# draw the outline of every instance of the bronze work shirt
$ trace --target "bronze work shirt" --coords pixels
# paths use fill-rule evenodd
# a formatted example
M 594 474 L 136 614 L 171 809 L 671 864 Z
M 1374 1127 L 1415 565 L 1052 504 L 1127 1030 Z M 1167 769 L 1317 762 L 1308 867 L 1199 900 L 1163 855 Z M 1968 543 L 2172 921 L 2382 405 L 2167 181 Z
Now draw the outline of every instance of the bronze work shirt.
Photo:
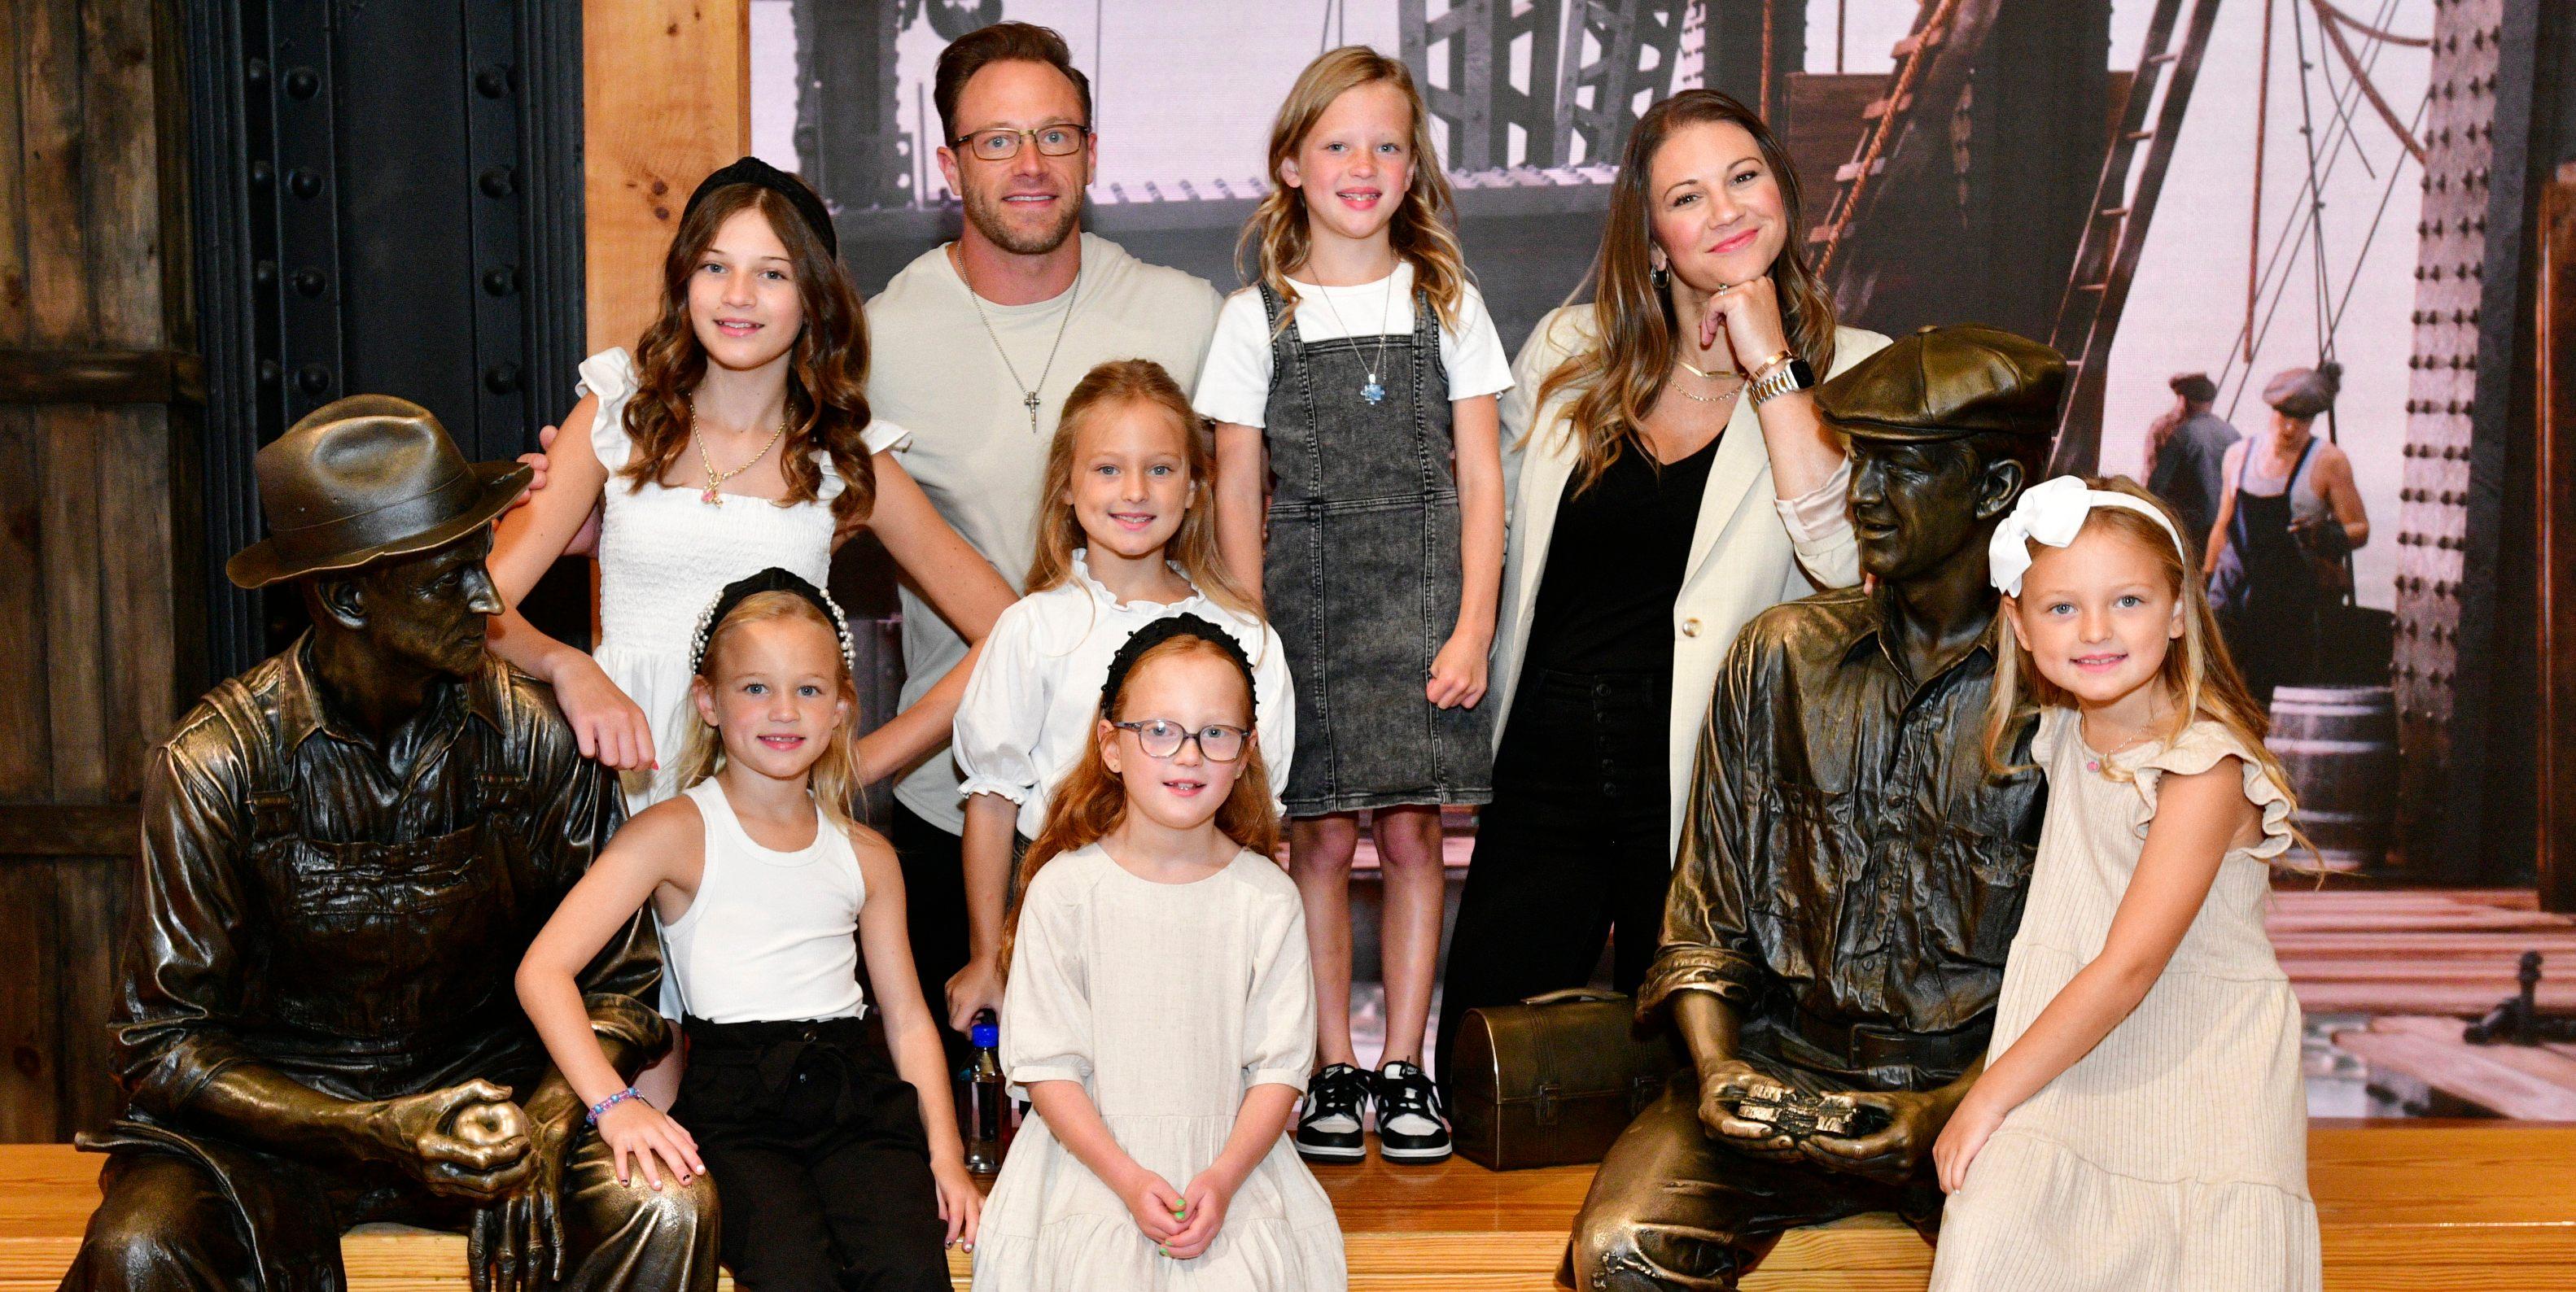
M 144 798 L 142 876 L 127 926 L 126 979 L 113 1021 L 117 1069 L 134 1111 L 164 1125 L 184 1125 L 189 1102 L 225 1068 L 258 1063 L 338 1098 L 370 1099 L 434 1089 L 476 1076 L 522 1087 L 545 1069 L 545 1054 L 517 1001 L 512 978 L 526 947 L 622 819 L 622 802 L 611 774 L 582 756 L 546 688 L 491 657 L 471 680 L 438 686 L 429 705 L 382 746 L 333 719 L 311 675 L 309 639 L 211 691 L 153 757 Z M 596 1031 L 650 1050 L 662 1043 L 662 1022 L 647 1003 L 659 980 L 659 951 L 639 914 L 586 970 L 581 983 Z
M 2029 721 L 2012 735 L 2009 776 L 1990 777 L 1981 752 L 1995 660 L 1990 633 L 1919 683 L 1907 677 L 1884 633 L 1884 609 L 1877 595 L 1848 588 L 1773 607 L 1739 636 L 1721 673 L 1703 735 L 1658 957 L 1640 994 L 1641 1011 L 1658 1010 L 1678 991 L 1713 991 L 1743 1011 L 1746 1050 L 1885 1087 L 1919 1088 L 1952 1078 L 1983 1051 L 2009 945 L 2018 926 L 2044 812 L 2044 780 L 2028 763 Z

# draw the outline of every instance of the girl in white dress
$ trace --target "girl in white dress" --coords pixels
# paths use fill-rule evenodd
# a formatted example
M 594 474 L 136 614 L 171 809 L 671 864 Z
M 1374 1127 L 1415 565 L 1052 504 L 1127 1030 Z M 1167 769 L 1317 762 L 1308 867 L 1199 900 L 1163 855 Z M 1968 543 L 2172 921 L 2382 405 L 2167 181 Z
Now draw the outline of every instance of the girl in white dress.
M 1193 613 L 1225 627 L 1254 663 L 1262 746 L 1283 752 L 1295 748 L 1293 693 L 1283 645 L 1218 557 L 1211 500 L 1212 448 L 1187 398 L 1169 373 L 1151 359 L 1125 359 L 1099 364 L 1078 383 L 1065 402 L 1042 477 L 1038 538 L 1028 577 L 1029 594 L 1002 614 L 984 644 L 957 714 L 953 749 L 967 803 L 963 845 L 972 961 L 946 984 L 951 1027 L 964 1029 L 978 1011 L 1001 1005 L 999 945 L 1015 848 L 1040 833 L 1053 792 L 1092 743 L 1100 685 L 1113 654 L 1141 625 L 1172 614 Z M 1273 797 L 1285 788 L 1289 758 L 1266 760 Z
M 509 611 L 491 622 L 492 649 L 553 687 L 583 752 L 624 773 L 630 814 L 678 792 L 668 758 L 690 724 L 688 642 L 693 616 L 729 582 L 775 565 L 825 587 L 834 548 L 862 525 L 872 527 L 897 561 L 969 641 L 980 640 L 1014 593 L 939 516 L 894 457 L 908 433 L 870 416 L 864 394 L 868 347 L 860 303 L 835 259 L 836 239 L 821 201 L 799 179 L 747 157 L 712 174 L 690 197 L 665 262 L 661 310 L 634 350 L 608 349 L 580 364 L 579 402 L 549 443 L 528 503 L 503 518 L 489 565 Z M 588 655 L 542 634 L 515 607 L 556 560 L 574 548 L 598 508 L 599 645 Z M 860 741 L 862 780 L 872 781 L 943 742 L 968 670 L 962 667 L 926 700 Z
M 1284 1136 L 1313 1057 L 1315 1008 L 1299 892 L 1272 858 L 1279 830 L 1257 738 L 1252 668 L 1229 632 L 1193 615 L 1176 615 L 1142 627 L 1110 662 L 1092 742 L 1059 791 L 1021 869 L 1021 903 L 1004 938 L 1003 1067 L 1035 1108 L 1013 1144 L 984 1212 L 973 1272 L 977 1292 L 1157 1292 L 1164 1289 L 1224 1289 L 1228 1292 L 1333 1292 L 1348 1285 L 1340 1230 L 1329 1200 Z
M 2190 555 L 2168 511 L 2131 481 L 2067 477 L 2029 489 L 1991 541 L 1991 568 L 2014 647 L 1999 659 L 1987 749 L 2029 705 L 2041 710 L 2032 756 L 2046 771 L 2051 796 L 2024 917 L 2008 959 L 1987 1066 L 1935 1143 L 1935 1162 L 1948 1199 L 1932 1280 L 1936 1292 L 2113 1289 L 2310 1290 L 2322 1286 L 2318 1225 L 2307 1183 L 2299 1008 L 2263 929 L 2271 866 L 2295 841 L 2281 769 L 2262 744 L 2266 722 L 2227 657 Z

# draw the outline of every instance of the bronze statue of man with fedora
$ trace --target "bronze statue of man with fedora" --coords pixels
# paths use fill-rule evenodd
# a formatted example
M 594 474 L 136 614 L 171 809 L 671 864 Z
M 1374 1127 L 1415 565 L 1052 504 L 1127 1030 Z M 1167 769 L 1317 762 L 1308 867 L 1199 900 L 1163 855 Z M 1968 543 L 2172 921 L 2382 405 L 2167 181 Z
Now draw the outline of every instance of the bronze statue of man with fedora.
M 1996 595 L 1987 579 L 1988 539 L 2048 457 L 2066 365 L 2050 348 L 1989 328 L 1948 326 L 1904 337 L 1818 388 L 1818 410 L 1849 438 L 1851 519 L 1869 587 L 1832 591 L 1772 608 L 1746 626 L 1721 672 L 1705 724 L 1658 954 L 1639 995 L 1641 1016 L 1676 1027 L 1693 1060 L 1611 1148 L 1576 1222 L 1566 1272 L 1577 1289 L 1730 1289 L 1786 1229 L 1890 1210 L 1932 1235 L 1941 1202 L 1929 1150 L 1983 1064 L 2007 950 L 2019 924 L 2046 793 L 2036 767 L 1998 773 L 1984 762 L 1984 731 L 1996 659 Z M 2005 747 L 2024 765 L 2032 723 L 2025 717 Z
M 96 1210 L 64 1289 L 342 1291 L 341 1233 L 371 1220 L 466 1231 L 476 1292 L 545 1288 L 713 1289 L 716 1279 L 714 1195 L 708 1182 L 626 1187 L 519 1008 L 512 978 L 527 945 L 620 821 L 622 801 L 608 772 L 583 758 L 547 690 L 484 652 L 484 621 L 503 608 L 485 568 L 493 520 L 525 486 L 527 467 L 466 462 L 428 411 L 398 398 L 356 395 L 315 411 L 256 457 L 269 538 L 233 556 L 227 572 L 243 588 L 296 581 L 313 625 L 291 648 L 213 690 L 153 755 L 142 809 L 143 841 L 112 1025 L 126 1117 L 83 1146 L 108 1153 Z M 625 1070 L 639 1069 L 668 1044 L 650 1000 L 661 971 L 654 938 L 639 918 L 591 964 L 583 985 L 594 1028 Z

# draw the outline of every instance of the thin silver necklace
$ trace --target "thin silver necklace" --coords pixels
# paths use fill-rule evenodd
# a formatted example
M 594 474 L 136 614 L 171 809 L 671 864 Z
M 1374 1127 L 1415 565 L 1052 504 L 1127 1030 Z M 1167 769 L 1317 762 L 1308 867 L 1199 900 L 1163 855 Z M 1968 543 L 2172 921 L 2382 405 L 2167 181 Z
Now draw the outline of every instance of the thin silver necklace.
M 1371 405 L 1381 404 L 1387 396 L 1379 377 L 1391 333 L 1387 328 L 1387 316 L 1391 311 L 1395 273 L 1391 272 L 1387 279 L 1380 312 L 1381 329 L 1375 355 L 1369 364 L 1366 380 L 1361 390 L 1362 398 Z M 1318 294 L 1335 317 L 1336 325 L 1356 343 L 1356 338 L 1338 313 L 1327 286 L 1317 283 Z
M 1066 296 L 1066 302 L 1057 333 L 1035 387 L 1023 382 L 984 309 L 980 297 L 966 278 L 961 257 L 952 242 L 949 253 L 952 264 L 975 307 L 978 318 L 1015 385 L 1023 394 L 1022 402 L 1029 415 L 1031 434 L 1038 433 L 1039 411 L 1043 402 L 1039 392 L 1050 373 L 1065 334 L 1078 297 L 1081 272 L 1079 266 Z

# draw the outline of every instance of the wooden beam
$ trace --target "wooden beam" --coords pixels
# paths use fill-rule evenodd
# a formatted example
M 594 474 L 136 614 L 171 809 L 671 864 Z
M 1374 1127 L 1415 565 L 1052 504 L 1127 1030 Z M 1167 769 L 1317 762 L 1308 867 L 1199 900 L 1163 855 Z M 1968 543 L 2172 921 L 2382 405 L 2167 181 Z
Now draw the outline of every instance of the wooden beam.
M 205 397 L 203 362 L 197 354 L 171 350 L 63 350 L 0 348 L 0 405 L 71 403 L 104 404 L 203 404 Z
M 590 350 L 633 345 L 659 305 L 661 262 L 689 193 L 706 175 L 749 151 L 748 0 L 583 0 L 587 330 Z
M 2554 181 L 2543 186 L 2540 205 L 2535 342 L 2535 469 L 2538 590 L 2536 611 L 2539 719 L 2536 724 L 2537 856 L 2540 907 L 2553 912 L 2576 912 L 2576 368 L 2567 358 L 2576 342 L 2576 162 L 2562 164 Z
M 133 855 L 138 847 L 139 811 L 135 804 L 84 804 L 0 803 L 0 859 L 19 857 L 123 857 Z

